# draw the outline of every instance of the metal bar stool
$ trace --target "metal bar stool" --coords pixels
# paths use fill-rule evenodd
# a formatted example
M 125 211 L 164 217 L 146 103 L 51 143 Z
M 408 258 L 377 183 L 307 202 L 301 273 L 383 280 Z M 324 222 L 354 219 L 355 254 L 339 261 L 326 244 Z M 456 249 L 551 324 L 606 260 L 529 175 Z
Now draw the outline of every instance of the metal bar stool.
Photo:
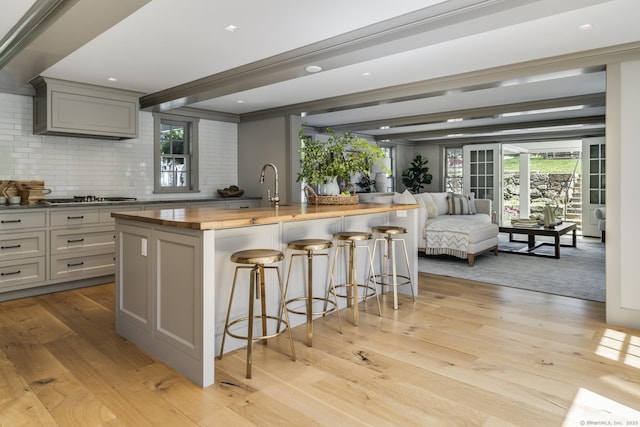
M 346 298 L 348 307 L 353 306 L 354 325 L 358 327 L 358 305 L 359 299 L 365 300 L 370 297 L 375 296 L 377 301 L 379 316 L 381 316 L 381 309 L 374 277 L 373 286 L 369 285 L 369 280 L 365 279 L 362 283 L 358 283 L 357 254 L 357 249 L 366 249 L 371 271 L 373 271 L 373 262 L 369 245 L 357 245 L 358 241 L 368 241 L 372 239 L 372 234 L 368 232 L 341 232 L 333 234 L 333 238 L 337 243 L 333 262 L 330 273 L 333 278 L 337 259 L 341 250 L 347 250 L 348 263 L 347 274 L 347 282 L 334 286 L 333 294 L 341 298 Z M 341 288 L 346 289 L 346 295 L 337 294 L 336 289 Z M 358 290 L 362 289 L 364 293 L 360 296 Z
M 281 310 L 278 316 L 267 315 L 265 292 L 265 269 L 275 269 L 277 273 L 281 304 L 285 306 L 284 294 L 279 266 L 266 266 L 265 264 L 275 263 L 284 259 L 284 255 L 281 251 L 269 249 L 253 249 L 234 252 L 230 258 L 231 262 L 239 264 L 250 264 L 250 266 L 236 266 L 221 345 L 219 358 L 222 359 L 225 340 L 227 334 L 235 339 L 247 340 L 246 378 L 251 379 L 253 340 L 265 340 L 279 335 L 287 331 L 291 347 L 292 361 L 296 360 L 292 335 L 287 310 Z M 248 316 L 236 319 L 230 322 L 229 318 L 237 281 L 238 271 L 242 269 L 250 269 L 250 280 Z M 231 326 L 247 321 L 247 335 L 243 336 L 230 331 Z M 255 319 L 260 319 L 262 324 L 262 335 L 254 335 L 254 323 Z M 261 315 L 254 315 L 254 299 L 261 299 Z M 268 320 L 277 320 L 277 326 L 272 334 L 268 332 Z M 284 311 L 284 320 L 281 318 Z
M 394 238 L 395 235 L 408 233 L 405 227 L 387 225 L 381 226 L 372 227 L 372 233 L 379 234 L 385 234 L 385 238 L 377 238 L 374 240 L 373 255 L 375 261 L 378 242 L 385 242 L 384 251 L 382 256 L 380 256 L 380 273 L 371 275 L 370 280 L 379 285 L 393 287 L 393 308 L 398 310 L 398 301 L 397 290 L 398 286 L 410 285 L 414 303 L 415 297 L 408 256 L 405 240 L 402 238 Z M 397 274 L 396 254 L 395 242 L 401 242 L 407 269 L 407 275 L 401 275 Z M 389 264 L 391 267 L 391 272 L 389 272 Z M 397 279 L 401 279 L 400 283 Z
M 335 295 L 335 288 L 333 278 L 329 273 L 329 278 L 330 288 L 334 296 L 333 300 L 323 297 L 317 297 L 313 296 L 313 260 L 314 256 L 323 256 L 327 258 L 327 267 L 329 267 L 329 255 L 327 252 L 321 253 L 316 252 L 332 248 L 333 244 L 330 240 L 320 239 L 302 239 L 289 242 L 287 248 L 291 250 L 303 251 L 306 253 L 291 253 L 285 289 L 285 306 L 290 313 L 302 315 L 306 315 L 307 331 L 307 346 L 312 347 L 313 327 L 313 315 L 325 315 L 333 311 L 337 312 L 339 328 L 340 333 L 342 333 L 340 314 L 338 306 L 338 301 Z M 294 257 L 299 257 L 306 256 L 307 260 L 307 291 L 306 296 L 287 299 L 289 288 L 291 272 Z M 305 301 L 305 311 L 292 308 L 288 305 L 300 301 Z M 324 302 L 324 310 L 313 312 L 313 301 Z

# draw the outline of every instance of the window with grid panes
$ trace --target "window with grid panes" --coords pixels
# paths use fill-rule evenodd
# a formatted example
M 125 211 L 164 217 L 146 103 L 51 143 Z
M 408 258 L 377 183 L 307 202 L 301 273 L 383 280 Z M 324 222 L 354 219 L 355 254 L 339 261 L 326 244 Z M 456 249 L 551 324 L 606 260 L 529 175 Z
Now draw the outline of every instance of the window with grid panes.
M 197 164 L 198 119 L 164 114 L 153 114 L 156 128 L 155 149 L 155 193 L 191 192 L 198 191 Z

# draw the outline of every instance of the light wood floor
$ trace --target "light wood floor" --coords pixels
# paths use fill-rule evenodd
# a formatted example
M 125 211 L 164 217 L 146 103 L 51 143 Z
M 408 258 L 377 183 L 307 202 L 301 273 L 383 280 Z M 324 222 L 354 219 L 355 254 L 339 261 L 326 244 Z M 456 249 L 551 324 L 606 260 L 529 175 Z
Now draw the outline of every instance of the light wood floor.
M 628 425 L 640 424 L 640 332 L 605 325 L 603 304 L 430 275 L 420 274 L 420 295 L 415 304 L 405 297 L 399 310 L 393 311 L 385 295 L 382 318 L 377 316 L 371 303 L 361 312 L 360 327 L 353 327 L 349 313 L 343 311 L 343 335 L 338 334 L 335 314 L 316 321 L 314 348 L 305 346 L 305 326 L 294 329 L 298 360 L 292 363 L 284 336 L 271 340 L 267 346 L 256 345 L 252 381 L 244 378 L 245 352 L 239 349 L 216 362 L 216 385 L 201 389 L 114 334 L 114 288 L 113 284 L 0 303 L 0 426 L 134 426 L 369 425 L 535 426 L 590 425 L 610 419 Z

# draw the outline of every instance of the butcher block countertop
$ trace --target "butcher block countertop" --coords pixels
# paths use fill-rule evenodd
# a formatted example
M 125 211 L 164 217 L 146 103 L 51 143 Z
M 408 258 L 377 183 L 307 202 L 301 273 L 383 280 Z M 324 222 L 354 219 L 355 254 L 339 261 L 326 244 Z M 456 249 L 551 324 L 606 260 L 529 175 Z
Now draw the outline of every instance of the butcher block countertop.
M 144 211 L 115 212 L 110 215 L 117 219 L 131 220 L 174 227 L 201 230 L 211 230 L 296 221 L 388 212 L 419 208 L 418 204 L 403 205 L 366 204 L 361 203 L 353 205 L 314 205 L 300 204 L 282 205 L 277 208 L 273 207 L 266 207 L 242 209 L 215 208 L 211 207 L 179 209 L 164 209 Z

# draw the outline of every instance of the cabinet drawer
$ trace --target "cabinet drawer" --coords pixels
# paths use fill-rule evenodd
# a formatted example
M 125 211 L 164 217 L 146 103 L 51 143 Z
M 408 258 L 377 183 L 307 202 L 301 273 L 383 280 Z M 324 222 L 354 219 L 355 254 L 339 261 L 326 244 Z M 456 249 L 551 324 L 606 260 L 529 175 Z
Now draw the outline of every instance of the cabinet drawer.
M 0 262 L 0 292 L 5 292 L 37 285 L 45 280 L 45 257 L 36 257 L 21 260 Z
M 77 226 L 87 224 L 94 224 L 99 223 L 99 210 L 70 210 L 68 211 L 54 211 L 50 212 L 50 224 L 52 227 L 63 226 Z
M 45 256 L 45 234 L 44 230 L 39 232 L 31 232 L 16 234 L 8 234 L 0 235 L 0 261 L 30 257 Z
M 113 227 L 104 227 L 102 228 L 80 229 L 68 230 L 64 229 L 58 230 L 52 230 L 50 236 L 51 246 L 51 254 L 59 254 L 86 251 L 102 250 L 104 252 L 115 253 L 115 232 Z
M 51 280 L 57 280 L 66 279 L 70 280 L 82 278 L 97 277 L 115 274 L 115 253 L 83 256 L 56 255 L 51 257 L 51 272 L 50 276 Z
M 28 228 L 40 228 L 45 227 L 45 212 L 31 212 L 27 213 L 23 212 L 17 212 L 15 213 L 6 213 L 0 214 L 0 231 L 7 231 L 18 230 Z

